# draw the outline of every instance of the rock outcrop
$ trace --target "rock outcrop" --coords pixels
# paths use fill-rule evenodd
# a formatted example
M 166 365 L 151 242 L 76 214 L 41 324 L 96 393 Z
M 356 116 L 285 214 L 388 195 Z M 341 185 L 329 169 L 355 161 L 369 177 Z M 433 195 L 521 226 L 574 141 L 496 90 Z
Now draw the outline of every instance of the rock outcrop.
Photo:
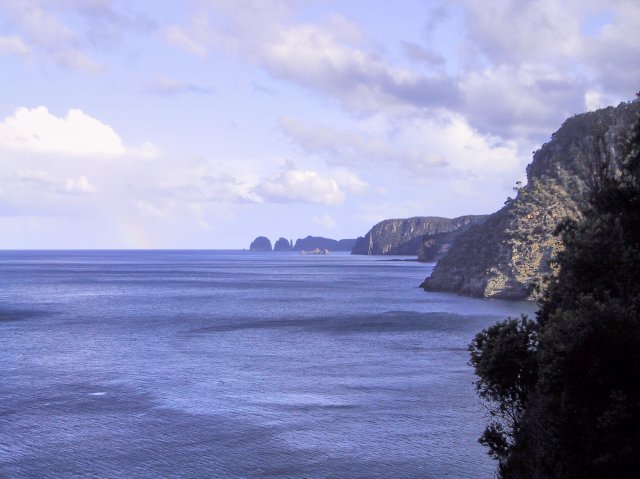
M 422 262 L 436 262 L 445 256 L 454 243 L 457 238 L 472 226 L 484 222 L 488 215 L 477 216 L 476 220 L 460 227 L 460 228 L 449 232 L 429 234 L 423 236 L 419 238 L 418 260 Z
M 275 242 L 273 250 L 276 251 L 290 251 L 293 249 L 293 245 L 291 241 L 286 239 L 282 237 L 281 237 Z
M 350 251 L 356 240 L 354 239 L 349 239 L 337 240 L 321 237 L 306 236 L 306 238 L 298 239 L 293 247 L 294 251 L 312 251 L 316 249 L 334 251 Z
M 538 294 L 534 287 L 544 282 L 545 275 L 552 272 L 549 261 L 562 247 L 559 237 L 554 232 L 565 218 L 578 218 L 591 189 L 603 175 L 616 174 L 620 136 L 625 134 L 640 112 L 640 100 L 588 113 L 577 115 L 565 121 L 561 128 L 534 154 L 532 163 L 527 167 L 527 185 L 515 188 L 517 192 L 515 199 L 509 198 L 502 209 L 489 216 L 484 223 L 472 226 L 458 237 L 445 256 L 438 262 L 431 275 L 422 285 L 427 291 L 447 291 L 476 296 L 500 298 L 534 298 Z
M 258 236 L 250 245 L 250 251 L 261 252 L 268 251 L 272 251 L 272 245 L 269 239 L 263 236 Z
M 448 241 L 452 241 L 453 237 L 446 234 L 479 222 L 483 221 L 486 216 L 476 216 L 470 215 L 452 219 L 439 217 L 414 217 L 406 219 L 390 219 L 379 222 L 363 237 L 358 238 L 351 254 L 372 255 L 420 255 L 424 261 L 431 261 L 438 255 L 434 253 L 428 255 L 420 253 L 425 249 L 425 244 L 431 245 L 438 244 L 434 251 L 439 251 Z

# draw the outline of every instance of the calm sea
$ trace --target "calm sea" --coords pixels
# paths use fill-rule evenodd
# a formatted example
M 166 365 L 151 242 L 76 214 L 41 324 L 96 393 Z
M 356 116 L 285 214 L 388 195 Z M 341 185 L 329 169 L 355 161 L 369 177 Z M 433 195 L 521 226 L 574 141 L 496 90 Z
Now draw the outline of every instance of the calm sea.
M 500 319 L 535 310 L 533 304 L 425 293 L 418 287 L 433 265 L 346 254 L 324 256 L 230 251 L 131 251 L 0 252 L 0 478 L 491 478 L 495 467 L 476 440 L 483 428 L 483 409 L 475 397 L 466 347 L 476 332 Z

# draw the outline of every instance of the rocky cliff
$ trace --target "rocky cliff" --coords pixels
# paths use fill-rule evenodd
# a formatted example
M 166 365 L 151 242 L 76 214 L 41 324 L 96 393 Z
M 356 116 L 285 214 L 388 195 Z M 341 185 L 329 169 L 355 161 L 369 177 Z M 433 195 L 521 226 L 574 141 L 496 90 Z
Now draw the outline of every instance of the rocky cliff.
M 578 218 L 590 190 L 604 175 L 615 174 L 620 139 L 640 113 L 640 101 L 635 101 L 572 117 L 534 154 L 532 163 L 527 167 L 527 185 L 515 188 L 517 192 L 515 199 L 508 199 L 503 208 L 488 217 L 484 223 L 473 226 L 459 236 L 446 254 L 437 264 L 432 274 L 422 285 L 427 291 L 447 291 L 476 296 L 503 298 L 531 298 L 536 296 L 535 285 L 544 281 L 544 276 L 552 271 L 548 262 L 562 246 L 554 231 L 564 218 Z
M 352 254 L 372 255 L 420 255 L 426 242 L 436 243 L 442 247 L 450 237 L 446 234 L 481 221 L 486 217 L 469 215 L 452 219 L 439 217 L 414 217 L 406 219 L 388 219 L 376 224 L 364 237 L 359 237 L 352 250 Z M 425 261 L 432 261 L 436 254 L 421 257 Z

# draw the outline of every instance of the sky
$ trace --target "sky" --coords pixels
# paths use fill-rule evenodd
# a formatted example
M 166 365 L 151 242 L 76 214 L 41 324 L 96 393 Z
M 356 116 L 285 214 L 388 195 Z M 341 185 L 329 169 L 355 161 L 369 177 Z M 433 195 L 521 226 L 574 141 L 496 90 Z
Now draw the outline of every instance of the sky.
M 635 0 L 446 0 L 184 0 L 0 0 L 0 249 L 246 248 L 257 235 L 295 239 L 309 235 L 339 239 L 362 236 L 377 222 L 387 218 L 484 214 L 498 210 L 524 175 L 533 153 L 572 115 L 633 99 L 640 86 L 640 4 Z

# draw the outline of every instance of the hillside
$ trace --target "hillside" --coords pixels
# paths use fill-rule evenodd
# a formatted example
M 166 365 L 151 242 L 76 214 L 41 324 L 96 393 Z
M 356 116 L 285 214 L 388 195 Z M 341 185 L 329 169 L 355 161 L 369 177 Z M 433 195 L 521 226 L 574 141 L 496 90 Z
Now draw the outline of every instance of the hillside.
M 565 218 L 578 219 L 592 185 L 605 173 L 601 158 L 609 158 L 612 169 L 617 169 L 619 132 L 627 130 L 637 117 L 640 110 L 640 102 L 636 101 L 570 117 L 553 136 L 551 140 L 534 153 L 533 161 L 527 168 L 527 185 L 519 188 L 515 199 L 508 199 L 503 208 L 489 216 L 485 222 L 471 227 L 460 235 L 446 254 L 437 264 L 432 274 L 422 285 L 426 291 L 447 291 L 476 296 L 503 298 L 531 298 L 536 296 L 534 286 L 544 280 L 544 275 L 551 272 L 549 261 L 562 246 L 559 237 L 553 233 Z
M 434 241 L 439 246 L 434 249 L 440 251 L 453 236 L 446 234 L 481 221 L 486 217 L 469 215 L 452 219 L 439 217 L 414 217 L 406 219 L 390 219 L 379 222 L 363 237 L 358 238 L 351 254 L 372 255 L 420 255 L 423 261 L 432 261 L 435 255 L 424 256 L 425 243 L 433 245 Z
M 321 237 L 308 236 L 301 239 L 297 239 L 293 248 L 294 251 L 310 251 L 316 249 L 334 251 L 350 251 L 356 241 L 353 239 L 345 239 L 337 240 Z

